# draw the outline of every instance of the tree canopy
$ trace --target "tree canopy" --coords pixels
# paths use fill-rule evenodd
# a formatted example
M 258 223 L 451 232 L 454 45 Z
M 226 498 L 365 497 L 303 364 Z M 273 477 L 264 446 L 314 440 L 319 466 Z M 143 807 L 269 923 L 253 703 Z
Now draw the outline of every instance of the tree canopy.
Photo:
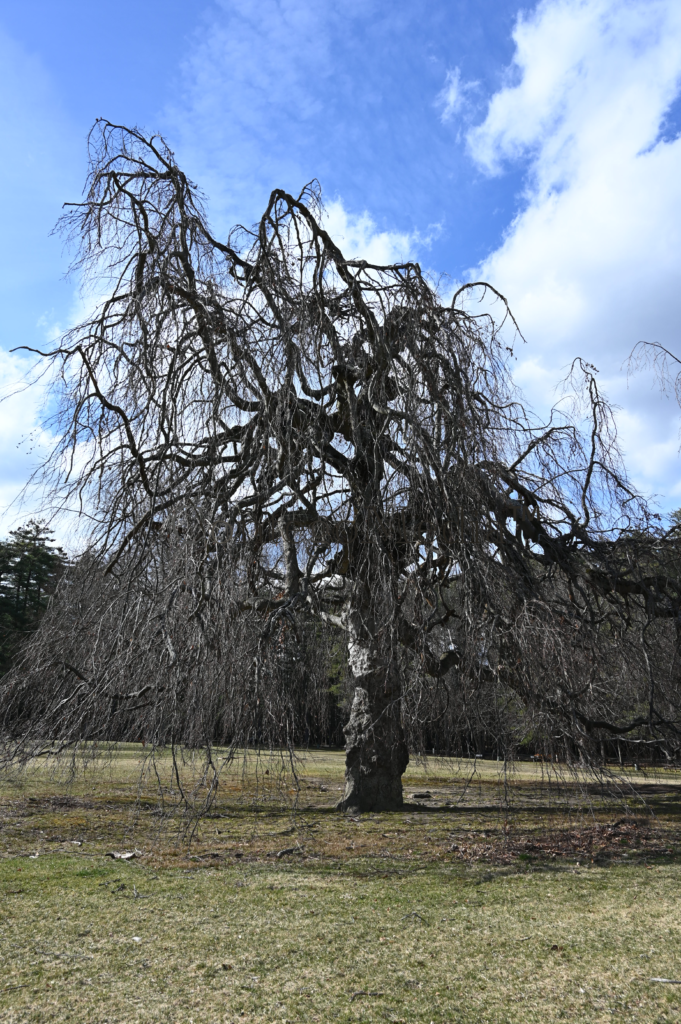
M 681 606 L 674 538 L 663 534 L 627 479 L 617 444 L 612 414 L 591 365 L 576 359 L 570 376 L 580 408 L 539 423 L 513 384 L 507 335 L 515 326 L 504 299 L 488 285 L 466 284 L 448 303 L 415 263 L 379 266 L 345 256 L 326 231 L 319 189 L 313 182 L 297 197 L 275 189 L 258 226 L 235 228 L 224 242 L 211 232 L 200 195 L 161 138 L 100 121 L 90 137 L 91 168 L 85 199 L 69 207 L 62 223 L 79 250 L 75 266 L 92 294 L 106 297 L 53 351 L 42 354 L 56 369 L 58 444 L 44 471 L 59 502 L 79 502 L 92 524 L 90 560 L 2 696 L 4 730 L 25 753 L 49 735 L 64 740 L 106 736 L 131 712 L 154 742 L 291 742 L 303 694 L 317 691 L 329 650 L 343 638 L 352 703 L 348 722 L 345 809 L 399 808 L 410 727 L 477 701 L 493 711 L 506 737 L 529 731 L 567 757 L 591 758 L 601 736 L 646 731 L 646 739 L 677 745 L 677 631 Z M 496 297 L 502 317 L 473 313 L 466 299 L 477 287 Z M 22 693 L 42 680 L 30 710 Z

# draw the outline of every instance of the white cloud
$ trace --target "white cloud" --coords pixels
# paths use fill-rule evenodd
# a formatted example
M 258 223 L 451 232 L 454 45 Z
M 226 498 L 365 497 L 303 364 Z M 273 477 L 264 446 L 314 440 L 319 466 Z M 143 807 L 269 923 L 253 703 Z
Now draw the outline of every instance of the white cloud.
M 374 221 L 366 211 L 359 215 L 347 212 L 341 200 L 337 199 L 325 205 L 325 228 L 341 249 L 346 259 L 360 258 L 377 265 L 384 265 L 407 260 L 413 257 L 415 244 L 421 240 L 410 234 L 397 232 L 379 231 Z
M 537 406 L 547 404 L 546 378 L 558 379 L 562 367 L 577 353 L 600 366 L 607 391 L 623 408 L 619 426 L 638 485 L 672 495 L 679 475 L 677 410 L 642 377 L 628 383 L 620 367 L 638 340 L 658 341 L 681 353 L 681 138 L 663 141 L 659 132 L 681 81 L 681 7 L 676 0 L 544 0 L 530 16 L 520 16 L 514 34 L 516 52 L 508 84 L 492 97 L 485 121 L 467 134 L 470 153 L 485 172 L 499 175 L 508 161 L 528 160 L 528 176 L 524 207 L 511 225 L 503 244 L 474 271 L 496 285 L 508 298 L 529 342 L 518 370 Z
M 33 352 L 19 350 L 7 352 L 0 347 L 0 449 L 3 453 L 0 481 L 0 537 L 32 517 L 49 518 L 57 540 L 69 550 L 77 550 L 82 544 L 83 531 L 87 528 L 87 521 L 80 523 L 72 509 L 54 515 L 50 494 L 40 481 L 39 475 L 31 479 L 44 463 L 57 442 L 59 436 L 52 432 L 50 422 L 56 398 L 50 386 L 59 369 Z M 67 315 L 68 329 L 85 321 L 106 297 L 91 291 L 76 292 Z M 42 315 L 35 325 L 42 336 L 37 345 L 44 352 L 58 345 L 65 332 L 64 327 L 52 317 Z M 80 449 L 75 456 L 76 466 L 81 458 Z

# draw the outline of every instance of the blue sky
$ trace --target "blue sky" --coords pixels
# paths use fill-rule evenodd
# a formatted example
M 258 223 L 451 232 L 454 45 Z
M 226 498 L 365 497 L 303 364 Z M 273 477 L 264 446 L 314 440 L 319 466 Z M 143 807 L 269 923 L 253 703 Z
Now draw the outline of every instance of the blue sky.
M 256 220 L 273 186 L 296 190 L 315 176 L 322 183 L 332 227 L 349 255 L 410 256 L 458 281 L 485 275 L 508 296 L 528 340 L 519 352 L 516 374 L 535 406 L 545 408 L 568 360 L 579 353 L 598 364 L 606 390 L 621 407 L 619 426 L 634 480 L 667 507 L 681 506 L 678 413 L 644 375 L 628 382 L 621 364 L 639 339 L 661 341 L 681 353 L 681 102 L 681 7 L 676 0 L 551 0 L 523 6 L 503 0 L 259 0 L 180 4 L 178 0 L 24 1 L 0 4 L 0 119 L 5 154 L 0 164 L 0 293 L 0 383 L 9 388 L 26 364 L 7 350 L 18 344 L 43 345 L 78 316 L 77 281 L 63 279 L 68 260 L 57 238 L 49 236 L 63 201 L 78 198 L 85 176 L 85 134 L 98 116 L 163 132 L 185 170 L 207 191 L 213 226 L 224 234 L 234 222 Z M 0 506 L 12 500 L 48 439 L 39 428 L 42 396 L 36 391 L 0 405 Z M 5 525 L 26 513 L 7 512 Z

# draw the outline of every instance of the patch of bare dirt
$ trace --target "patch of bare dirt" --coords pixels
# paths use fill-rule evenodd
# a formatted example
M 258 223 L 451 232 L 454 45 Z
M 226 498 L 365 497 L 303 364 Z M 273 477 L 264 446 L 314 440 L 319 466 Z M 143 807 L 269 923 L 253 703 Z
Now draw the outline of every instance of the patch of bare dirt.
M 450 848 L 457 858 L 469 862 L 487 861 L 499 864 L 507 864 L 518 859 L 542 861 L 560 859 L 588 862 L 648 858 L 673 855 L 681 839 L 677 833 L 635 820 L 622 819 L 613 823 L 561 829 L 549 829 L 524 835 L 511 832 L 501 835 L 493 842 L 481 842 L 469 837 L 453 843 Z

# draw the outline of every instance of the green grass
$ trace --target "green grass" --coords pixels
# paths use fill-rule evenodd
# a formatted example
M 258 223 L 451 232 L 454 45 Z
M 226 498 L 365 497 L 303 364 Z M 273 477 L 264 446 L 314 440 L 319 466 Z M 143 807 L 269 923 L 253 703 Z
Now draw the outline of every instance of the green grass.
M 273 770 L 256 783 L 252 766 L 227 778 L 220 800 L 188 846 L 182 835 L 182 818 L 170 807 L 161 815 L 151 780 L 140 783 L 139 749 L 126 748 L 109 763 L 75 775 L 69 786 L 43 769 L 5 782 L 0 790 L 0 1021 L 15 1024 L 49 1021 L 95 1024 L 311 1021 L 491 1024 L 563 1021 L 671 1021 L 680 1018 L 681 987 L 649 981 L 653 976 L 681 980 L 681 859 L 677 858 L 677 776 L 646 780 L 658 818 L 627 813 L 626 802 L 640 808 L 636 793 L 613 805 L 577 782 L 547 790 L 539 766 L 524 766 L 513 778 L 512 810 L 499 802 L 502 784 L 495 763 L 415 766 L 406 781 L 407 794 L 428 790 L 433 798 L 399 812 L 349 819 L 332 811 L 343 764 L 339 754 L 319 754 L 306 764 L 294 814 L 289 784 Z M 127 862 L 109 858 L 107 852 L 138 849 L 139 855 Z M 172 783 L 162 772 L 168 800 Z
M 373 865 L 357 863 L 339 870 L 248 863 L 220 870 L 158 873 L 141 866 L 63 856 L 5 861 L 0 866 L 2 969 L 0 1020 L 6 1021 L 308 1021 L 533 1021 L 672 1020 L 681 1008 L 679 989 L 648 981 L 653 976 L 677 977 L 681 972 L 681 881 L 679 867 L 624 867 L 505 873 L 449 866 L 377 871 Z

